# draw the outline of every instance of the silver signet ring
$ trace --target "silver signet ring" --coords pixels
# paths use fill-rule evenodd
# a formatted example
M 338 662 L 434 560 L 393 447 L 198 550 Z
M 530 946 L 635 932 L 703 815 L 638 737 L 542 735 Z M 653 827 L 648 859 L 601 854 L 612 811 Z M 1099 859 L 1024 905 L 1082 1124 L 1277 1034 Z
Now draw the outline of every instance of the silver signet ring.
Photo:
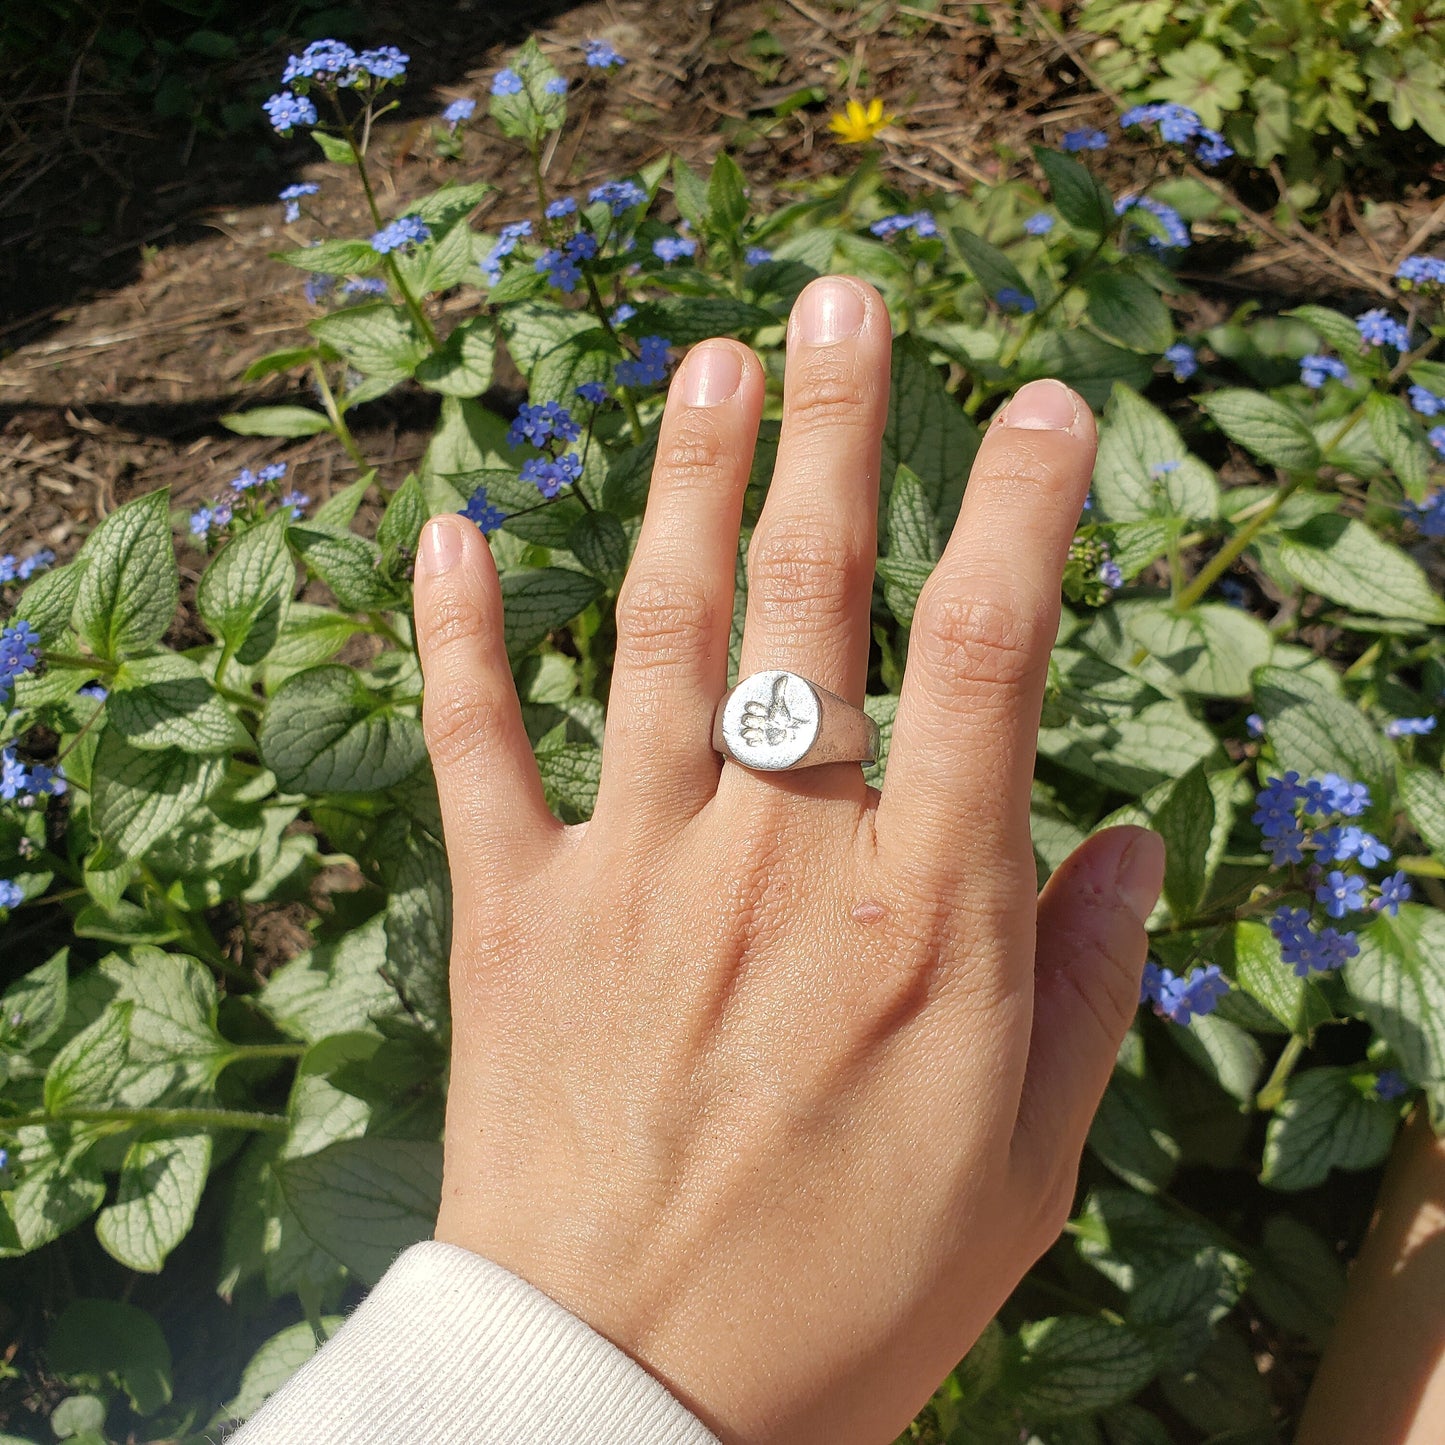
M 727 758 L 756 771 L 782 771 L 838 762 L 874 763 L 878 755 L 879 727 L 864 711 L 800 675 L 786 670 L 767 670 L 742 678 L 718 703 L 713 726 L 713 747 Z

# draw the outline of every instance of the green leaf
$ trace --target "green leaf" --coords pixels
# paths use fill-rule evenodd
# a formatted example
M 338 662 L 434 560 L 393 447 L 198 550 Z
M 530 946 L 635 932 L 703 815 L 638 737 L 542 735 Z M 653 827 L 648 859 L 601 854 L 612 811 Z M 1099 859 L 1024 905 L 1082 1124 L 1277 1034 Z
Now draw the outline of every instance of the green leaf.
M 357 162 L 356 152 L 350 142 L 342 137 L 336 136 L 318 128 L 311 131 L 312 138 L 322 151 L 326 159 L 334 163 L 349 167 L 355 166 Z
M 314 1355 L 319 1345 L 311 1323 L 303 1321 L 272 1335 L 254 1354 L 242 1373 L 237 1393 L 218 1413 L 214 1425 L 226 1421 L 243 1421 L 252 1415 Z M 343 1315 L 322 1316 L 319 1322 L 326 1338 L 332 1336 L 344 1321 Z
M 897 469 L 905 465 L 919 480 L 934 514 L 940 538 L 950 533 L 959 509 L 965 480 L 981 441 L 981 433 L 966 412 L 947 391 L 924 346 L 912 337 L 900 337 L 894 345 L 891 366 L 889 409 L 882 443 L 883 506 Z
M 1432 852 L 1440 859 L 1445 860 L 1445 780 L 1436 770 L 1420 767 L 1409 768 L 1401 767 L 1398 771 L 1400 793 L 1411 823 Z
M 1171 1028 L 1166 1036 L 1185 1054 L 1223 1091 L 1242 1105 L 1252 1105 L 1264 1067 L 1264 1053 L 1250 1032 L 1218 1014 L 1195 1018 L 1187 1028 Z
M 1360 332 L 1354 320 L 1348 316 L 1334 309 L 1310 304 L 1286 310 L 1282 315 L 1304 321 L 1352 368 L 1359 367 L 1365 359 Z
M 779 319 L 771 312 L 745 302 L 726 297 L 667 297 L 638 304 L 636 317 L 629 324 L 629 330 L 638 335 L 659 334 L 668 337 L 675 346 L 688 346 L 715 336 L 746 333 L 777 325 Z
M 514 364 L 530 381 L 537 366 L 545 358 L 581 335 L 599 329 L 596 320 L 588 313 L 561 308 L 549 302 L 538 301 L 509 305 L 499 314 L 497 321 Z M 487 464 L 484 458 L 442 469 L 459 472 L 475 470 Z
M 344 534 L 349 530 L 360 505 L 365 498 L 375 478 L 375 469 L 364 473 L 354 481 L 332 493 L 317 509 L 310 520 L 310 527 L 335 534 Z
M 234 1049 L 219 1033 L 216 1026 L 218 999 L 215 985 L 207 971 L 192 957 L 146 945 L 129 947 L 128 956 L 113 954 L 99 964 L 99 976 L 114 993 L 116 1005 L 131 1005 L 126 1062 L 109 1102 L 128 1107 L 143 1107 L 162 1102 L 179 1104 L 214 1101 L 213 1085 Z
M 1189 453 L 1176 427 L 1160 412 L 1126 384 L 1115 383 L 1100 430 L 1100 443 L 1093 492 L 1103 515 L 1113 522 L 1127 522 L 1172 515 L 1201 520 L 1213 519 L 1219 512 L 1219 488 L 1213 472 Z
M 1079 1216 L 1072 1223 L 1078 1255 L 1126 1294 L 1131 1294 L 1147 1279 L 1193 1257 L 1216 1241 L 1208 1230 L 1174 1214 L 1158 1202 L 1126 1190 L 1108 1188 L 1091 1191 Z
M 280 1163 L 276 1171 L 285 1198 L 307 1236 L 365 1282 L 374 1286 L 401 1250 L 432 1235 L 440 1199 L 442 1149 L 436 1142 L 368 1137 L 340 1142 L 307 1157 Z
M 108 1105 L 127 1061 L 128 1039 L 133 1009 L 128 1005 L 119 1004 L 106 1009 L 96 1021 L 70 1039 L 52 1061 L 46 1073 L 44 1089 L 44 1103 L 47 1114 L 60 1114 L 68 1109 Z
M 336 276 L 358 276 L 367 274 L 381 267 L 382 258 L 366 240 L 328 240 L 315 245 L 274 254 L 274 258 L 306 271 Z M 322 133 L 312 132 L 319 137 Z
M 290 674 L 330 660 L 359 630 L 357 622 L 347 614 L 305 603 L 294 603 L 288 611 L 287 620 L 274 646 L 266 657 L 265 682 L 271 692 Z
M 247 412 L 225 414 L 220 419 L 221 424 L 231 431 L 241 435 L 294 438 L 315 435 L 332 430 L 332 424 L 325 414 L 306 407 L 291 405 L 278 405 L 255 408 Z
M 1423 431 L 1400 398 L 1373 391 L 1367 397 L 1366 414 L 1375 445 L 1391 468 L 1407 496 L 1417 502 L 1423 501 L 1428 491 L 1433 459 Z
M 251 739 L 196 663 L 174 652 L 124 662 L 111 680 L 107 711 L 108 727 L 136 748 L 155 751 L 175 748 L 187 753 L 205 756 L 250 746 Z
M 23 1053 L 32 1052 L 50 1041 L 60 1027 L 65 1017 L 68 988 L 68 950 L 63 947 L 42 964 L 28 972 L 11 984 L 0 997 L 0 1041 L 5 1049 Z
M 400 1008 L 396 992 L 383 976 L 388 957 L 384 918 L 377 914 L 335 941 L 324 943 L 281 967 L 269 978 L 260 996 L 261 1008 L 287 1033 L 313 1044 L 336 1034 L 356 1032 L 374 1027 L 373 1019 L 396 1015 Z
M 1334 1016 L 1317 983 L 1295 975 L 1292 968 L 1283 962 L 1279 945 L 1265 924 L 1247 920 L 1235 924 L 1234 943 L 1234 981 L 1275 1018 L 1288 1032 L 1305 1036 Z
M 1022 1327 L 1018 1336 L 1022 1356 L 1011 1364 L 1006 1376 L 1010 1403 L 1026 1419 L 1058 1419 L 1087 1414 L 1127 1400 L 1153 1378 L 1157 1365 L 1151 1350 L 1130 1327 L 1098 1317 L 1064 1316 L 1034 1321 Z
M 428 353 L 427 344 L 404 307 L 384 300 L 348 307 L 308 323 L 308 329 L 320 340 L 340 354 L 348 363 L 365 376 L 392 381 L 399 381 L 411 376 L 417 365 Z
M 581 820 L 587 820 L 594 810 L 601 774 L 601 750 L 589 743 L 544 740 L 536 749 L 537 764 L 549 804 L 561 802 L 575 810 Z
M 29 583 L 14 610 L 13 620 L 28 620 L 45 645 L 52 647 L 69 628 L 85 565 L 78 560 L 74 563 L 44 572 Z
M 1360 1170 L 1373 1167 L 1385 1158 L 1395 1135 L 1399 1112 L 1394 1105 L 1365 1094 L 1348 1069 L 1320 1067 L 1293 1076 L 1267 1130 L 1260 1182 L 1279 1190 L 1300 1190 L 1322 1183 L 1331 1169 Z
M 1149 654 L 1140 672 L 1162 686 L 1211 697 L 1249 697 L 1254 672 L 1269 661 L 1275 644 L 1267 628 L 1256 618 L 1241 609 L 1222 604 L 1202 603 L 1181 616 L 1173 612 L 1167 601 L 1116 602 L 1115 609 L 1125 633 Z
M 1200 404 L 1226 435 L 1262 461 L 1290 471 L 1309 471 L 1320 465 L 1321 455 L 1314 436 L 1305 421 L 1286 405 L 1263 393 L 1241 388 L 1226 388 L 1208 394 L 1200 399 Z
M 0 1193 L 0 1259 L 22 1255 L 43 1247 L 88 1218 L 105 1199 L 105 1184 L 82 1144 L 57 1154 L 57 1145 L 64 1137 L 54 1128 L 28 1127 L 17 1131 L 10 1152 L 10 1170 L 19 1180 L 8 1180 Z
M 108 660 L 157 642 L 170 624 L 178 602 L 178 574 L 169 524 L 169 493 L 163 489 L 128 502 L 102 521 L 86 542 L 78 557 L 83 567 L 73 615 L 74 629 L 95 653 Z
M 1048 377 L 1061 380 L 1078 392 L 1091 407 L 1097 410 L 1105 406 L 1113 386 L 1118 382 L 1139 390 L 1150 384 L 1152 364 L 1149 358 L 1108 342 L 1091 332 L 1080 328 L 1065 330 L 1048 327 L 1030 333 L 1023 347 L 1011 383 L 1017 386 L 1028 380 Z
M 432 242 L 425 252 L 424 268 L 416 288 L 423 296 L 441 293 L 466 282 L 476 275 L 475 234 L 465 219 L 458 219 L 443 227 L 434 225 Z M 445 195 L 445 191 L 437 193 L 435 199 Z
M 731 239 L 738 239 L 748 214 L 745 180 L 739 166 L 724 149 L 717 154 L 708 183 L 707 198 L 711 226 L 718 234 Z
M 314 526 L 291 526 L 288 530 L 289 540 L 308 569 L 326 583 L 343 609 L 358 612 L 386 611 L 397 606 L 401 599 L 392 583 L 380 570 L 381 554 L 375 544 L 355 534 L 326 531 Z
M 424 825 L 397 812 L 376 840 L 375 856 L 389 899 L 385 918 L 386 976 L 400 991 L 411 1012 L 441 1033 L 449 1025 L 448 969 L 451 946 L 451 888 L 445 852 L 438 834 Z
M 1141 1193 L 1151 1194 L 1167 1185 L 1177 1165 L 1181 1151 L 1155 1085 L 1116 1067 L 1088 1134 L 1088 1147 L 1116 1175 Z
M 1155 813 L 1151 823 L 1164 839 L 1167 857 L 1163 890 L 1165 899 L 1176 921 L 1184 922 L 1190 919 L 1203 902 L 1210 880 L 1209 855 L 1215 816 L 1214 800 L 1202 766 L 1196 765 L 1181 777 Z
M 1367 1018 L 1400 1059 L 1405 1073 L 1413 1082 L 1433 1091 L 1438 1101 L 1445 1102 L 1445 918 L 1438 910 L 1413 903 L 1401 904 L 1397 917 L 1382 914 L 1359 932 L 1360 954 L 1346 965 L 1344 976 L 1351 994 Z
M 938 532 L 931 504 L 923 483 L 914 471 L 905 464 L 900 463 L 888 498 L 887 524 L 888 556 L 923 562 L 931 565 L 938 560 L 941 550 Z
M 1249 1293 L 1272 1323 L 1281 1329 L 1309 1340 L 1318 1351 L 1324 1348 L 1345 1293 L 1346 1276 L 1334 1249 L 1309 1226 L 1287 1214 L 1276 1214 L 1266 1221 L 1262 1234 L 1262 1248 L 1254 1253 Z
M 96 1235 L 103 1248 L 124 1266 L 142 1272 L 159 1273 L 168 1255 L 190 1231 L 209 1171 L 212 1142 L 208 1134 L 194 1134 L 180 1137 L 138 1140 L 129 1147 L 122 1165 L 116 1202 L 102 1211 L 96 1219 Z
M 1069 770 L 1135 796 L 1216 753 L 1218 744 L 1212 732 L 1188 713 L 1177 701 L 1161 701 L 1143 705 L 1138 711 L 1094 723 L 1040 728 L 1039 753 Z
M 286 515 L 277 513 L 228 540 L 208 566 L 197 587 L 197 607 L 207 628 L 232 651 L 239 663 L 250 666 L 264 659 L 270 652 L 286 620 L 296 583 L 296 567 L 286 543 Z
M 1088 297 L 1087 316 L 1095 327 L 1107 337 L 1137 351 L 1156 354 L 1162 353 L 1172 342 L 1175 334 L 1171 313 L 1155 289 L 1140 277 L 1117 269 L 1091 272 L 1084 281 L 1084 288 Z
M 415 368 L 415 380 L 430 389 L 448 395 L 471 398 L 478 396 L 491 385 L 496 346 L 496 335 L 490 316 L 477 316 L 458 325 L 447 338 L 440 350 L 424 358 Z
M 569 531 L 568 546 L 580 564 L 614 590 L 627 570 L 630 546 L 627 534 L 618 518 L 610 512 L 594 510 L 584 514 Z
M 1092 235 L 1104 235 L 1112 230 L 1116 222 L 1112 199 L 1104 188 L 1086 167 L 1070 156 L 1039 146 L 1034 148 L 1034 154 L 1048 181 L 1054 203 L 1065 221 L 1076 230 Z
M 522 88 L 514 94 L 491 94 L 490 112 L 505 136 L 536 143 L 550 132 L 562 128 L 566 114 L 566 95 L 549 93 L 545 85 L 559 74 L 544 57 L 534 36 L 530 38 L 509 57 L 509 68 L 522 80 Z
M 691 168 L 679 154 L 673 157 L 673 185 L 674 201 L 681 216 L 699 233 L 704 232 L 707 226 L 709 210 L 708 187 L 699 174 Z
M 1140 1280 L 1129 1301 L 1128 1321 L 1148 1343 L 1156 1357 L 1172 1370 L 1184 1370 L 1194 1364 L 1209 1346 L 1214 1328 L 1235 1306 L 1243 1294 L 1250 1271 L 1240 1257 L 1212 1244 Z
M 123 1389 L 139 1415 L 152 1415 L 172 1399 L 172 1358 L 164 1335 L 152 1315 L 135 1306 L 112 1299 L 72 1299 L 50 1330 L 47 1352 L 50 1368 L 65 1376 L 97 1376 L 114 1381 Z
M 603 593 L 603 586 L 596 578 L 572 569 L 550 567 L 513 569 L 500 578 L 503 609 L 503 627 L 508 653 L 515 656 L 528 651 L 546 638 L 551 631 L 564 625 Z
M 419 720 L 394 709 L 384 696 L 368 688 L 362 676 L 349 667 L 328 664 L 293 675 L 274 693 L 258 738 L 262 757 L 283 790 L 303 792 L 371 792 L 390 787 L 413 774 L 425 761 L 425 745 Z
M 92 825 L 111 856 L 120 859 L 140 859 L 161 838 L 176 829 L 188 812 L 202 804 L 222 779 L 224 765 L 219 758 L 198 756 L 177 750 L 153 751 L 135 747 L 109 727 L 101 734 L 93 765 L 92 792 Z
M 1276 1445 L 1271 1400 L 1249 1346 L 1225 1323 L 1204 1354 L 1187 1373 L 1165 1372 L 1159 1383 L 1167 1403 L 1197 1429 L 1199 1439 L 1209 1438 L 1216 1445 Z
M 248 366 L 241 376 L 242 383 L 252 383 L 271 375 L 306 366 L 319 356 L 318 348 L 312 346 L 279 349 L 259 358 Z
M 1375 726 L 1353 705 L 1339 697 L 1316 678 L 1277 667 L 1262 668 L 1255 678 L 1255 704 L 1266 725 L 1266 735 L 1279 768 L 1297 770 L 1303 778 L 1319 777 L 1330 770 L 1365 784 L 1377 794 L 1391 770 L 1390 758 Z
M 376 540 L 381 551 L 384 565 L 394 571 L 402 560 L 415 557 L 421 531 L 428 517 L 427 504 L 415 474 L 409 474 L 391 498 L 377 528 Z
M 103 1441 L 103 1431 L 106 1414 L 106 1403 L 100 1396 L 83 1394 L 71 1396 L 61 1402 L 50 1415 L 51 1429 L 59 1439 L 75 1439 L 83 1445 L 91 1438 Z M 0 1445 L 16 1438 L 0 1435 Z
M 967 228 L 956 226 L 948 230 L 966 266 L 991 298 L 1010 288 L 1026 295 L 1032 295 L 1032 289 L 1009 257 L 997 247 Z
M 418 215 L 436 231 L 441 231 L 471 213 L 495 188 L 487 182 L 476 182 L 459 184 L 449 182 L 421 197 L 409 206 L 408 213 Z
M 1433 623 L 1445 622 L 1445 603 L 1437 594 L 1422 568 L 1402 550 L 1381 538 L 1365 522 L 1337 515 L 1324 515 L 1279 537 L 1279 558 L 1284 567 L 1301 584 L 1324 597 L 1363 613 Z

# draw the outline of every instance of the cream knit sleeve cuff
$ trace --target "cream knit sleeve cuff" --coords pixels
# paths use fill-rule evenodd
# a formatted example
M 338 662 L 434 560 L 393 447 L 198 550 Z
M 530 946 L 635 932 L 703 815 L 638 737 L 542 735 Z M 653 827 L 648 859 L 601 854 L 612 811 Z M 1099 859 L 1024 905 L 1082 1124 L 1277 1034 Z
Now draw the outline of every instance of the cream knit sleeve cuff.
M 228 1443 L 232 1445 L 536 1445 L 547 1440 L 576 1445 L 719 1445 L 715 1438 L 653 1376 L 581 1320 L 512 1273 L 460 1247 L 426 1241 L 404 1252 L 342 1328 Z

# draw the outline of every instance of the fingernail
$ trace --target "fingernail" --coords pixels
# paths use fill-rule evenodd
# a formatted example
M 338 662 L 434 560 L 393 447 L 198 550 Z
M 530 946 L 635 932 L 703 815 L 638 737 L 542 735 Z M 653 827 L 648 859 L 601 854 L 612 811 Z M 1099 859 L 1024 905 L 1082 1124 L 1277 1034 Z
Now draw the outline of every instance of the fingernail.
M 693 349 L 686 359 L 683 393 L 686 404 L 696 407 L 716 405 L 733 396 L 739 388 L 742 376 L 742 362 L 735 348 L 724 344 L 706 342 Z
M 1121 856 L 1117 868 L 1115 884 L 1118 898 L 1141 923 L 1146 922 L 1157 903 L 1161 892 L 1165 866 L 1165 844 L 1157 833 L 1143 831 L 1131 842 Z
M 460 561 L 464 545 L 460 530 L 455 524 L 434 519 L 428 523 L 421 540 L 419 559 L 422 567 L 428 575 L 437 576 L 453 568 Z
M 801 339 L 811 344 L 825 344 L 837 341 L 860 331 L 865 320 L 866 310 L 863 298 L 856 288 L 841 278 L 826 278 L 808 285 L 798 303 L 798 331 Z
M 1046 379 L 1030 382 L 1019 390 L 998 416 L 994 424 L 1019 429 L 1073 431 L 1079 418 L 1078 400 L 1072 391 L 1057 380 Z

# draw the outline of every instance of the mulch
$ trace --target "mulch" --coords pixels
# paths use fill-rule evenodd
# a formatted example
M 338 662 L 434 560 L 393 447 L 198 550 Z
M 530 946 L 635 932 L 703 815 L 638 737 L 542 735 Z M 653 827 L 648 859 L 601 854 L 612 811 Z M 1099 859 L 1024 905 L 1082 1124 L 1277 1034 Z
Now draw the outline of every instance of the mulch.
M 299 339 L 312 310 L 301 295 L 302 274 L 271 260 L 271 253 L 311 238 L 314 226 L 283 227 L 274 192 L 292 179 L 322 179 L 324 211 L 339 235 L 365 233 L 360 200 L 308 144 L 166 135 L 117 113 L 116 98 L 75 85 L 65 95 L 13 95 L 0 106 L 0 177 L 11 176 L 12 194 L 0 196 L 0 232 L 11 315 L 0 314 L 0 381 L 0 551 L 22 553 L 39 544 L 70 554 L 98 519 L 132 496 L 166 485 L 181 506 L 211 498 L 239 468 L 284 459 L 294 485 L 318 500 L 355 473 L 330 437 L 283 441 L 233 436 L 218 418 L 257 403 L 306 399 L 291 376 L 246 385 L 240 378 L 254 358 Z M 725 144 L 741 162 L 760 210 L 855 160 L 827 133 L 827 116 L 850 95 L 880 95 L 901 122 L 882 137 L 883 174 L 898 189 L 925 197 L 1028 171 L 1030 146 L 1073 126 L 1105 123 L 1114 107 L 1090 82 L 1089 45 L 1033 0 L 909 5 L 888 0 L 842 5 L 815 0 L 601 0 L 581 5 L 520 6 L 542 46 L 575 76 L 582 38 L 603 35 L 631 58 L 626 70 L 586 82 L 546 163 L 552 188 L 580 190 L 673 151 L 704 168 Z M 374 40 L 398 42 L 415 57 L 401 110 L 379 126 L 372 152 L 386 210 L 449 179 L 492 183 L 482 222 L 488 226 L 528 214 L 530 186 L 521 150 L 479 127 L 458 164 L 435 157 L 428 139 L 432 119 L 448 100 L 467 94 L 485 104 L 490 77 L 526 27 L 503 7 L 416 4 L 374 9 Z M 1215 250 L 1205 276 L 1223 307 L 1241 299 L 1379 293 L 1397 255 L 1428 240 L 1445 216 L 1421 197 L 1361 210 L 1344 196 L 1318 236 L 1251 208 L 1245 218 L 1249 241 Z M 422 455 L 435 414 L 435 397 L 406 387 L 356 415 L 358 439 L 387 482 L 398 480 Z M 1123 185 L 1143 160 L 1121 145 L 1109 155 Z M 247 58 L 251 82 L 280 72 L 281 54 Z M 788 98 L 811 86 L 826 98 L 780 114 Z M 479 295 L 464 288 L 447 302 L 454 313 L 472 309 Z M 111 223 L 99 239 L 88 236 L 98 215 Z

